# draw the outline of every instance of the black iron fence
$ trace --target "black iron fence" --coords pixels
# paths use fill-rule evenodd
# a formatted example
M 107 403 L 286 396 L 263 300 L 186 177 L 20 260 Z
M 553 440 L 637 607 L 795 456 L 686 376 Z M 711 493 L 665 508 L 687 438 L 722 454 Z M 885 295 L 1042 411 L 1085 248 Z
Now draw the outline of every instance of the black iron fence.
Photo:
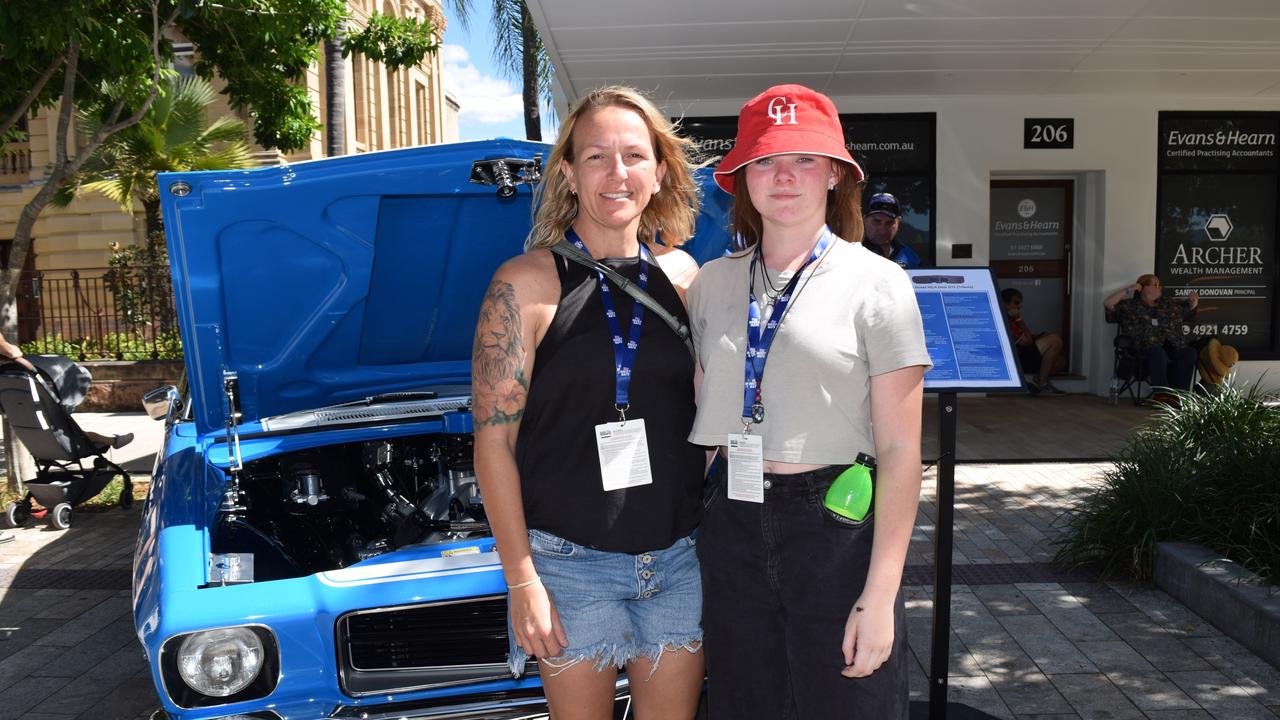
M 24 277 L 17 292 L 20 343 L 25 352 L 61 354 L 80 361 L 109 359 L 129 360 L 182 358 L 182 350 L 177 327 L 169 268 L 135 266 L 126 269 L 112 268 L 42 271 Z

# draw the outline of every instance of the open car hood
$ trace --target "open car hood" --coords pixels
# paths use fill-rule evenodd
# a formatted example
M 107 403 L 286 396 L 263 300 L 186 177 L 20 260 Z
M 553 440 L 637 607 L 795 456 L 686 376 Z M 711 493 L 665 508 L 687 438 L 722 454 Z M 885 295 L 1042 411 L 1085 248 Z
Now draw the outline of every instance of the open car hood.
M 223 385 L 224 370 L 237 373 L 241 423 L 389 392 L 468 382 L 472 335 L 478 309 L 492 273 L 505 260 L 521 252 L 530 224 L 532 185 L 519 184 L 513 197 L 499 199 L 494 186 L 470 183 L 473 161 L 495 158 L 529 158 L 549 152 L 549 146 L 511 139 L 429 146 L 242 171 L 163 173 L 158 178 L 195 421 L 201 434 L 225 427 L 228 407 Z

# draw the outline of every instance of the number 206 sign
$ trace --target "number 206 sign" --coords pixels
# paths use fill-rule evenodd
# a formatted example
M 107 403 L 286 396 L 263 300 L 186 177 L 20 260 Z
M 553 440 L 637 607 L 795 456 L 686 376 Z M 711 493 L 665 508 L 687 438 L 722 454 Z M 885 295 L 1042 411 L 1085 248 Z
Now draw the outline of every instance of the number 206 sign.
M 1024 149 L 1065 149 L 1074 147 L 1074 118 L 1025 118 L 1024 123 Z

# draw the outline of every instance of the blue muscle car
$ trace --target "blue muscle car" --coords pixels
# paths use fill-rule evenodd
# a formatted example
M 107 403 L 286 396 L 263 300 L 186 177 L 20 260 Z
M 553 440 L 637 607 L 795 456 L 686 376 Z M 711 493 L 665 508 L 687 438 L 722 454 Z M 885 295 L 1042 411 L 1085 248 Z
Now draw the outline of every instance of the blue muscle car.
M 474 321 L 489 278 L 500 263 L 521 251 L 545 145 L 499 140 L 398 150 L 248 171 L 162 174 L 159 179 L 187 371 L 184 389 L 163 388 L 148 397 L 149 412 L 166 421 L 166 438 L 143 516 L 133 575 L 135 621 L 165 713 L 174 718 L 438 718 L 488 720 L 545 717 L 546 708 L 535 663 L 518 680 L 508 671 L 505 586 L 472 467 L 469 362 Z M 703 234 L 691 251 L 700 261 L 721 254 L 726 243 L 721 208 L 703 218 Z M 626 678 L 618 682 L 618 717 L 626 715 Z

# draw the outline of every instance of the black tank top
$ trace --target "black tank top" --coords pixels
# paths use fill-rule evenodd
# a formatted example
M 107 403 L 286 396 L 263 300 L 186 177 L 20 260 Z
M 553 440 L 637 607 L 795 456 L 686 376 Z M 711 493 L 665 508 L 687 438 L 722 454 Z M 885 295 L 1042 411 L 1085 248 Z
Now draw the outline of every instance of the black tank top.
M 685 345 L 668 326 L 651 312 L 646 312 L 630 384 L 628 419 L 645 419 L 652 479 L 651 485 L 607 491 L 603 489 L 594 430 L 597 424 L 617 422 L 613 345 L 594 271 L 556 256 L 555 260 L 561 288 L 560 303 L 550 326 L 537 348 L 532 378 L 516 444 L 516 458 L 527 525 L 602 551 L 637 553 L 664 548 L 691 532 L 698 522 L 705 455 L 702 449 L 687 441 L 696 412 L 693 390 L 694 362 Z M 647 292 L 670 312 L 687 324 L 687 314 L 670 280 L 654 263 L 650 263 Z M 632 312 L 633 298 L 611 286 L 613 303 L 625 333 Z M 608 259 L 602 261 L 629 279 L 638 280 L 638 258 Z

